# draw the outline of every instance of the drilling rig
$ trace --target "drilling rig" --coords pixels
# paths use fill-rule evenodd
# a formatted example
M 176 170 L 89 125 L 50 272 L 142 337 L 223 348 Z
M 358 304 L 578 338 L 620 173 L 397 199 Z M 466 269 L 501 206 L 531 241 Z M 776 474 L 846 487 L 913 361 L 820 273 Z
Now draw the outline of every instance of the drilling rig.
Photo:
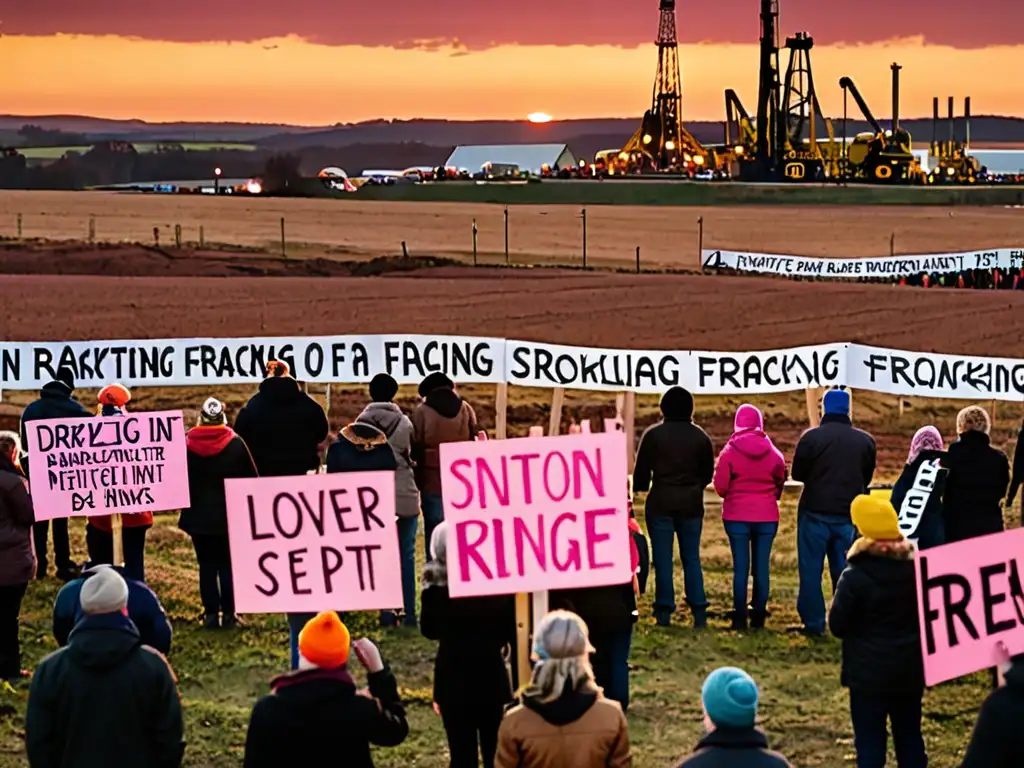
M 930 184 L 941 184 L 945 183 L 968 184 L 975 184 L 982 169 L 977 159 L 969 155 L 971 119 L 971 97 L 965 97 L 964 112 L 965 136 L 963 141 L 959 141 L 956 134 L 955 102 L 953 97 L 948 98 L 948 141 L 938 140 L 939 118 L 939 97 L 933 97 L 933 133 L 929 156 L 936 162 L 926 180 Z
M 619 153 L 615 166 L 623 173 L 662 172 L 692 174 L 709 165 L 709 152 L 687 131 L 682 122 L 682 93 L 675 10 L 675 0 L 660 0 L 660 14 L 658 38 L 658 64 L 653 91 L 652 106 L 645 114 L 640 127 Z

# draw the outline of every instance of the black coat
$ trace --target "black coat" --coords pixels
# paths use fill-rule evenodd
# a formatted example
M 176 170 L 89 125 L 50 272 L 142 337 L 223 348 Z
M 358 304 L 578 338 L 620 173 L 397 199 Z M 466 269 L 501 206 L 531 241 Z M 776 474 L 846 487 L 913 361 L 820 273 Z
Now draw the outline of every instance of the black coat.
M 439 641 L 434 670 L 434 700 L 443 708 L 474 711 L 478 707 L 502 707 L 513 700 L 510 680 L 503 655 L 504 648 L 513 642 L 515 633 L 515 605 L 513 596 L 480 597 L 452 599 L 447 586 L 431 585 L 422 590 L 420 625 L 422 634 L 429 639 Z
M 689 421 L 666 420 L 647 429 L 642 436 L 636 459 L 633 477 L 633 492 L 650 491 L 645 506 L 645 515 L 679 516 L 685 518 L 698 518 L 704 515 L 703 492 L 714 476 L 714 452 L 712 441 L 700 427 Z
M 187 458 L 190 506 L 181 510 L 179 527 L 191 536 L 228 536 L 226 503 L 224 480 L 235 478 L 252 478 L 257 476 L 255 465 L 247 447 L 241 438 L 226 428 L 200 427 L 189 432 Z
M 715 730 L 702 737 L 694 753 L 680 762 L 676 768 L 748 768 L 791 768 L 791 764 L 779 753 L 769 750 L 766 735 L 759 729 L 734 729 L 728 728 Z
M 244 768 L 282 768 L 286 766 L 314 766 L 334 762 L 347 768 L 373 768 L 370 744 L 387 747 L 399 745 L 408 735 L 408 726 L 393 674 L 386 668 L 367 677 L 371 698 L 359 695 L 351 678 L 342 670 L 302 670 L 277 678 L 273 684 L 273 692 L 261 698 L 253 708 L 245 743 Z
M 32 421 L 63 418 L 89 418 L 95 415 L 73 397 L 73 390 L 62 382 L 54 381 L 48 383 L 42 387 L 39 398 L 26 406 L 22 414 L 20 429 L 22 449 L 27 453 L 20 463 L 25 474 L 29 475 L 29 466 L 27 454 L 29 445 L 27 438 L 26 424 Z
M 122 614 L 87 616 L 72 631 L 68 645 L 45 658 L 36 669 L 32 679 L 26 719 L 26 745 L 29 762 L 33 768 L 110 768 L 175 768 L 181 765 L 184 750 L 182 709 L 173 674 L 166 660 L 157 652 L 143 645 L 134 624 Z
M 1024 718 L 1024 660 L 1016 662 L 1006 675 L 1006 685 L 992 692 L 982 706 L 961 768 L 1019 768 L 1024 765 L 1024 743 L 1020 731 Z
M 828 414 L 822 418 L 820 426 L 807 430 L 800 439 L 796 447 L 792 467 L 792 478 L 804 484 L 798 510 L 849 519 L 851 502 L 859 495 L 866 494 L 875 470 L 876 460 L 876 443 L 869 434 L 853 427 L 848 416 Z
M 234 427 L 249 448 L 260 476 L 300 476 L 320 467 L 319 445 L 327 438 L 329 427 L 323 408 L 301 390 L 294 379 L 286 377 L 272 377 L 263 381 L 258 391 L 239 412 Z
M 1006 497 L 1010 476 L 1009 461 L 1003 452 L 991 447 L 989 436 L 981 432 L 972 431 L 963 435 L 949 449 L 946 463 L 949 469 L 944 498 L 944 514 L 947 544 L 1003 531 L 1004 529 L 1002 500 Z
M 945 538 L 945 529 L 943 517 L 943 497 L 948 471 L 943 465 L 946 455 L 943 451 L 922 451 L 912 464 L 906 465 L 900 477 L 893 487 L 890 499 L 899 516 L 901 531 L 908 538 L 916 542 L 919 549 L 926 549 L 944 544 Z
M 1010 492 L 1007 497 L 1008 506 L 1014 502 L 1021 486 L 1024 482 L 1024 445 L 1024 426 L 1018 435 L 1014 452 Z M 1024 525 L 1024 517 L 1022 517 L 1022 525 Z
M 924 689 L 924 673 L 919 629 L 914 550 L 912 544 L 890 545 L 859 539 L 851 549 L 847 565 L 838 582 L 829 615 L 829 628 L 833 635 L 842 640 L 842 685 L 869 693 L 886 694 L 921 694 Z M 899 547 L 885 553 L 882 546 Z
M 637 603 L 632 582 L 626 584 L 549 592 L 549 610 L 566 610 L 576 613 L 584 620 L 592 637 L 629 630 L 637 620 Z
M 346 425 L 338 438 L 328 449 L 325 468 L 328 473 L 351 472 L 387 471 L 396 472 L 398 464 L 394 452 L 388 442 L 386 435 L 373 425 L 368 424 Z

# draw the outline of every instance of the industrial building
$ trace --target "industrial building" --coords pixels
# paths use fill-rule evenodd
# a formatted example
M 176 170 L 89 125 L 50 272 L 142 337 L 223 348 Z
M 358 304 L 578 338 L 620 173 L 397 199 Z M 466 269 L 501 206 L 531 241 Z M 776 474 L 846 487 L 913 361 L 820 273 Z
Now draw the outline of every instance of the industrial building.
M 519 170 L 539 175 L 544 171 L 574 167 L 579 163 L 567 144 L 520 144 L 518 145 L 467 145 L 457 147 L 445 163 L 448 168 L 464 169 L 473 174 L 478 173 L 487 164 L 507 166 L 516 166 Z

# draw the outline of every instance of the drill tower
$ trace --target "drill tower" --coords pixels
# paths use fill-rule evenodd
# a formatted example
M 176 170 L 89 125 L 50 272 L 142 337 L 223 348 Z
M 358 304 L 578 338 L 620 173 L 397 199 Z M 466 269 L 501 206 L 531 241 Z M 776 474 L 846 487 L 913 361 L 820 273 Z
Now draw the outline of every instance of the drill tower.
M 643 170 L 687 172 L 704 165 L 707 160 L 707 152 L 682 125 L 682 94 L 675 9 L 675 0 L 660 0 L 660 13 L 658 39 L 658 64 L 653 91 L 652 106 L 645 114 L 640 128 L 627 143 L 622 152 L 628 160 L 630 166 Z

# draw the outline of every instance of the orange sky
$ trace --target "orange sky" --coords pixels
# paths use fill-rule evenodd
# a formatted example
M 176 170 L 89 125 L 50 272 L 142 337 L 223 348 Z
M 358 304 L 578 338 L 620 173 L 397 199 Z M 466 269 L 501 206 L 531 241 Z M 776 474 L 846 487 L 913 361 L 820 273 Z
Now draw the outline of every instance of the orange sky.
M 635 48 L 604 46 L 503 46 L 471 51 L 449 47 L 433 51 L 384 47 L 326 46 L 291 37 L 244 43 L 175 43 L 106 36 L 0 36 L 0 71 L 6 73 L 0 95 L 0 113 L 32 115 L 61 113 L 166 121 L 245 121 L 320 125 L 380 118 L 520 118 L 539 110 L 559 118 L 637 116 L 648 107 L 656 60 L 653 44 Z M 1024 82 L 1016 74 L 1024 57 L 1024 45 L 967 49 L 925 44 L 917 38 L 885 43 L 816 47 L 813 53 L 816 83 L 824 111 L 840 115 L 843 95 L 836 83 L 842 74 L 852 76 L 879 117 L 889 116 L 890 62 L 903 64 L 903 117 L 931 115 L 931 96 L 972 95 L 974 114 L 1024 115 Z M 681 46 L 686 119 L 723 119 L 723 88 L 734 87 L 751 111 L 756 97 L 756 45 L 694 44 Z

